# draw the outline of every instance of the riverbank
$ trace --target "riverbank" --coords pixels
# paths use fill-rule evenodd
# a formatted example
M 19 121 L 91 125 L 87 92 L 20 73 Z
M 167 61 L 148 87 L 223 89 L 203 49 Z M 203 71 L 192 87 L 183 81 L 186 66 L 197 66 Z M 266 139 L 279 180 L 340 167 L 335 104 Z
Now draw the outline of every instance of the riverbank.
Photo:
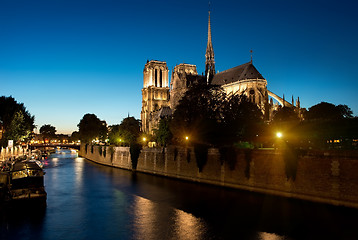
M 3 146 L 0 151 L 0 161 L 4 161 L 10 159 L 10 158 L 14 158 L 23 157 L 23 156 L 28 154 L 31 153 L 28 149 L 29 148 L 24 148 L 21 146 L 17 146 L 13 147 L 10 148 L 8 147 L 3 148 Z
M 298 153 L 293 154 L 276 150 L 247 150 L 220 153 L 218 149 L 208 149 L 204 165 L 202 160 L 197 161 L 194 149 L 175 146 L 164 148 L 142 148 L 137 164 L 132 163 L 128 147 L 117 147 L 81 145 L 79 155 L 99 164 L 163 176 L 203 183 L 269 194 L 343 206 L 358 208 L 358 157 L 356 152 L 340 151 L 321 151 Z

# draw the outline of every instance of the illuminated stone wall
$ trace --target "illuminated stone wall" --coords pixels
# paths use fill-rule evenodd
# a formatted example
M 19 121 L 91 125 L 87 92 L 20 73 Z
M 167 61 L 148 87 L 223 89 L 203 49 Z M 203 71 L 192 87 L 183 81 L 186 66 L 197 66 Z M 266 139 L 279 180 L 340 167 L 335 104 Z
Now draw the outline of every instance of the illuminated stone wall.
M 152 60 L 146 63 L 143 72 L 143 77 L 142 100 L 141 120 L 142 124 L 142 131 L 150 133 L 155 128 L 158 123 L 154 117 L 157 111 L 164 107 L 169 107 L 169 77 L 168 79 L 169 71 L 166 62 Z
M 287 174 L 287 160 L 282 152 L 270 150 L 237 151 L 234 163 L 225 161 L 221 164 L 219 151 L 215 149 L 209 149 L 207 161 L 200 173 L 198 169 L 193 148 L 188 148 L 171 146 L 165 149 L 159 148 L 146 148 L 142 151 L 138 160 L 137 171 L 187 180 L 223 186 L 276 195 L 332 204 L 358 208 L 358 161 L 358 154 L 354 152 L 341 151 L 319 152 L 308 152 L 297 158 L 294 174 Z M 132 170 L 129 148 L 116 148 L 111 161 L 107 146 L 107 156 L 99 155 L 98 147 L 94 147 L 94 153 L 90 153 L 90 145 L 85 155 L 82 144 L 80 155 L 101 164 Z
M 175 110 L 179 102 L 185 94 L 188 89 L 190 82 L 188 79 L 188 76 L 196 76 L 198 75 L 197 70 L 195 65 L 187 64 L 182 63 L 174 67 L 174 71 L 172 72 L 170 92 L 170 105 L 171 109 Z

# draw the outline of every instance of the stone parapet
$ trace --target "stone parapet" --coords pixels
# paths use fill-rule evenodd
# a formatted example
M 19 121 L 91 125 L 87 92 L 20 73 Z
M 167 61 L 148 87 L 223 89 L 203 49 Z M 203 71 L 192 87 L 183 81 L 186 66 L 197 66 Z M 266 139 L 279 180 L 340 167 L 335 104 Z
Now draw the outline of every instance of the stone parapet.
M 277 150 L 237 150 L 232 154 L 236 155 L 229 160 L 221 159 L 218 149 L 208 149 L 208 157 L 200 172 L 196 159 L 194 149 L 176 146 L 171 146 L 167 148 L 145 148 L 141 150 L 136 169 L 133 170 L 128 147 L 115 147 L 95 146 L 91 152 L 92 146 L 88 145 L 85 152 L 85 145 L 81 145 L 80 155 L 92 161 L 105 165 L 157 175 L 165 176 L 179 179 L 258 192 L 319 202 L 358 208 L 358 158 L 355 152 L 336 151 L 324 152 L 308 152 L 292 158 Z M 107 149 L 104 157 L 104 149 Z

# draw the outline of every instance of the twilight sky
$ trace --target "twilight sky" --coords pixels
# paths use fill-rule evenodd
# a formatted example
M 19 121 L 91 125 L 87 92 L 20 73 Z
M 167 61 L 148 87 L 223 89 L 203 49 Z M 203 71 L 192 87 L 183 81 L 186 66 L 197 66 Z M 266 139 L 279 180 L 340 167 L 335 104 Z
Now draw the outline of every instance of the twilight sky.
M 0 0 L 0 95 L 12 96 L 19 102 L 23 102 L 31 114 L 35 116 L 35 123 L 39 128 L 44 124 L 50 124 L 56 127 L 58 133 L 70 133 L 78 129 L 77 125 L 85 113 L 93 113 L 109 124 L 118 124 L 129 114 L 140 119 L 141 103 L 141 90 L 143 82 L 143 69 L 147 59 L 166 61 L 170 70 L 178 63 L 196 64 L 200 74 L 204 70 L 207 35 L 208 1 L 204 0 L 155 0 L 151 1 L 137 0 L 126 1 L 110 0 Z M 338 104 L 346 104 L 353 110 L 354 115 L 358 115 L 358 78 L 356 72 L 358 68 L 358 2 L 354 0 L 299 0 L 256 0 L 246 1 L 212 0 L 211 5 L 212 38 L 217 70 L 222 71 L 250 61 L 250 49 L 254 50 L 253 57 L 254 65 L 268 81 L 268 89 L 280 96 L 284 94 L 287 99 L 300 97 L 302 107 L 308 108 L 322 101 Z

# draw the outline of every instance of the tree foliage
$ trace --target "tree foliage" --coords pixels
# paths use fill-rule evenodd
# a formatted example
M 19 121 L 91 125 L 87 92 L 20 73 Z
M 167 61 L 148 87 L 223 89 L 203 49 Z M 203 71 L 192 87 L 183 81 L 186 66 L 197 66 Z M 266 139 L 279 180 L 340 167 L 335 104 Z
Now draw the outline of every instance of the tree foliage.
M 78 131 L 73 131 L 75 132 L 72 132 L 70 139 L 70 140 L 75 142 L 76 141 L 80 140 L 80 135 Z
M 13 97 L 9 97 L 1 96 L 0 99 L 0 121 L 3 127 L 4 131 L 3 137 L 1 140 L 1 145 L 5 146 L 8 140 L 14 140 L 15 143 L 17 143 L 21 140 L 24 140 L 28 138 L 32 132 L 35 126 L 34 123 L 34 117 L 26 109 L 23 103 L 17 103 Z
M 243 95 L 231 95 L 229 98 L 225 93 L 222 88 L 216 86 L 204 85 L 193 85 L 186 93 L 179 103 L 174 113 L 170 128 L 177 141 L 184 138 L 186 136 L 190 136 L 191 142 L 216 146 L 231 144 L 236 141 L 247 140 L 252 140 L 259 130 L 259 126 L 262 122 L 263 116 L 256 104 L 252 103 Z
M 283 108 L 277 112 L 271 124 L 273 126 L 274 130 L 280 128 L 285 136 L 285 141 L 287 141 L 295 146 L 317 148 L 325 148 L 336 147 L 332 143 L 339 141 L 339 148 L 346 147 L 350 148 L 354 147 L 353 140 L 358 137 L 358 125 L 357 118 L 352 117 L 353 112 L 351 110 L 347 105 L 336 105 L 326 102 L 322 102 L 309 108 L 309 109 L 304 115 L 304 121 L 298 121 L 295 119 L 293 109 L 291 110 Z M 344 146 L 345 143 L 348 146 Z
M 338 120 L 340 119 L 352 117 L 353 112 L 351 110 L 347 105 L 337 105 L 337 106 L 333 104 L 325 102 L 321 102 L 321 103 L 315 105 L 309 108 L 309 111 L 306 112 L 305 119 L 308 120 Z
M 155 137 L 156 141 L 160 146 L 164 146 L 164 147 L 168 145 L 173 136 L 170 130 L 170 119 L 168 118 L 164 118 L 159 120 L 158 129 L 155 129 L 154 132 Z
M 130 145 L 137 142 L 140 135 L 140 121 L 136 119 L 133 117 L 127 117 L 122 120 L 121 124 L 117 125 L 114 125 L 110 126 L 109 139 L 110 143 L 112 144 L 119 145 L 123 144 L 124 145 Z
M 290 107 L 282 107 L 276 112 L 273 118 L 273 122 L 275 123 L 290 122 L 297 122 L 299 121 L 298 114 L 296 113 L 294 108 Z
M 101 121 L 95 114 L 91 114 L 87 113 L 89 114 L 85 114 L 83 118 L 81 119 L 79 124 L 77 125 L 79 129 L 80 140 L 85 143 L 88 143 L 97 138 L 98 139 L 102 141 L 106 140 L 107 134 L 107 128 L 106 123 L 105 121 Z
M 49 124 L 44 124 L 46 125 L 41 126 L 40 131 L 41 136 L 42 134 L 43 139 L 47 139 L 49 140 L 56 137 L 56 128 L 53 126 Z
M 203 85 L 193 85 L 185 94 L 183 98 L 180 101 L 173 115 L 173 119 L 170 125 L 170 128 L 176 141 L 180 141 L 184 139 L 185 136 L 188 136 L 192 142 L 198 142 L 212 144 L 215 140 L 216 130 L 215 126 L 220 115 L 220 111 L 221 103 L 224 97 L 224 93 L 221 88 L 213 86 Z
M 221 130 L 221 142 L 225 143 L 226 145 L 237 141 L 253 141 L 257 135 L 261 133 L 263 125 L 263 116 L 262 112 L 255 103 L 251 102 L 245 95 L 236 95 L 238 94 L 229 96 L 223 103 L 224 107 L 222 108 L 221 121 L 222 125 Z

